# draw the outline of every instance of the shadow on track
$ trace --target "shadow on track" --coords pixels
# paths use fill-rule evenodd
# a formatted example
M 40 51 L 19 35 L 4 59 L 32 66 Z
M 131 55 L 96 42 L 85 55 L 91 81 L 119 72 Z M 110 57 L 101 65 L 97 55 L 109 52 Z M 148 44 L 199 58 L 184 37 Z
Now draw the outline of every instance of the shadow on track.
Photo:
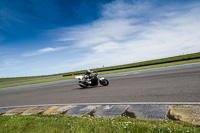
M 107 87 L 105 86 L 90 86 L 86 88 L 80 88 L 82 87 L 71 89 L 74 90 L 85 90 L 97 88 L 103 87 Z

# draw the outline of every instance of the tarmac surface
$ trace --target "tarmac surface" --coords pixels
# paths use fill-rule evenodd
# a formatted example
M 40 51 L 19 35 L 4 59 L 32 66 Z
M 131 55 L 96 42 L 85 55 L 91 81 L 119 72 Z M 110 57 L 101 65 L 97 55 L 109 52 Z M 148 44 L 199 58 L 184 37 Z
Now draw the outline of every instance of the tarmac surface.
M 0 88 L 0 107 L 11 106 L 28 105 L 51 104 L 91 103 L 109 103 L 148 102 L 200 102 L 200 63 L 195 63 L 193 64 L 185 65 L 144 70 L 115 74 L 105 75 L 110 82 L 109 86 L 105 86 L 92 87 L 85 89 L 79 87 L 76 80 L 70 80 L 58 81 L 47 83 L 42 83 L 38 84 L 4 88 Z

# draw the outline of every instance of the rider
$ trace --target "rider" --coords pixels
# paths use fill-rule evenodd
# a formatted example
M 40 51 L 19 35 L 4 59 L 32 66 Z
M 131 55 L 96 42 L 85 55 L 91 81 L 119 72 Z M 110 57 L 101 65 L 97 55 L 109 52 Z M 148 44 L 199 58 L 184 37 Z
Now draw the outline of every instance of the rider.
M 89 71 L 91 70 L 90 69 L 86 70 L 86 71 L 84 75 L 86 78 L 84 79 L 86 80 L 84 81 L 89 80 L 88 83 L 91 83 L 91 79 L 93 71 Z
M 89 69 L 87 70 L 86 71 L 84 75 L 86 75 L 90 78 L 92 73 L 94 72 L 89 70 L 91 69 Z

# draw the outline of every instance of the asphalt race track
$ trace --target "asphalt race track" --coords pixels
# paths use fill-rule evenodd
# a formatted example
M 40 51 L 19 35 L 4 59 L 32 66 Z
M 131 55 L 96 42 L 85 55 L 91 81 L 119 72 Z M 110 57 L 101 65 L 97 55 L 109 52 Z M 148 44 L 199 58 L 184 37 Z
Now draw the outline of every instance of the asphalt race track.
M 105 75 L 110 82 L 109 86 L 104 87 L 99 85 L 98 87 L 92 87 L 85 89 L 81 89 L 78 85 L 76 80 L 61 81 L 57 81 L 49 83 L 43 83 L 32 85 L 4 88 L 0 88 L 0 107 L 10 106 L 27 105 L 50 104 L 87 103 L 97 103 L 138 102 L 200 102 L 200 63 L 196 63 L 194 64 L 186 65 L 169 67 L 165 68 L 159 68 L 118 74 Z

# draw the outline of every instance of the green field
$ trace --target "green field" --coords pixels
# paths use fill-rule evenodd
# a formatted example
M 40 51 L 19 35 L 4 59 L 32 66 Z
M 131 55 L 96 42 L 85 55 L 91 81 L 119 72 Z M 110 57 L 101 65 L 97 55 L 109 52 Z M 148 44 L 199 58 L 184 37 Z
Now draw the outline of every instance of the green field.
M 94 71 L 100 71 L 99 73 L 100 75 L 105 74 L 117 73 L 122 72 L 132 71 L 146 69 L 161 67 L 163 67 L 177 65 L 192 63 L 200 62 L 200 53 L 196 53 L 192 54 L 184 55 L 179 56 L 161 59 L 148 61 L 136 63 L 129 64 L 117 66 L 107 67 L 103 68 L 91 69 Z M 21 80 L 38 78 L 45 77 L 55 76 L 62 75 L 70 75 L 68 76 L 60 77 L 56 78 L 46 79 L 31 81 L 16 83 L 1 85 L 0 84 L 0 88 L 15 86 L 23 85 L 40 83 L 45 82 L 49 82 L 53 81 L 71 79 L 75 77 L 76 76 L 71 76 L 72 74 L 76 75 L 80 74 L 80 75 L 84 73 L 84 71 L 79 71 L 75 72 L 65 73 L 53 75 L 40 76 L 30 77 L 26 77 L 8 78 L 0 78 L 0 82 L 5 82 Z M 167 62 L 169 63 L 166 63 Z M 128 67 L 130 68 L 127 68 Z
M 200 128 L 197 126 L 188 123 L 177 121 L 166 120 L 162 121 L 155 121 L 139 120 L 132 118 L 123 117 L 107 118 L 98 118 L 86 116 L 82 117 L 77 117 L 58 115 L 33 115 L 31 116 L 0 116 L 0 133 L 31 133 L 40 132 L 51 133 L 55 132 L 64 133 L 172 133 L 198 133 L 200 132 Z
M 196 60 L 198 62 L 200 61 L 195 59 L 200 59 L 200 52 L 197 53 L 190 54 L 184 55 L 183 55 L 172 57 L 160 59 L 153 60 L 140 62 L 136 63 L 132 63 L 123 65 L 115 66 L 101 68 L 91 69 L 94 71 L 114 71 L 111 69 L 123 69 L 128 67 L 133 68 L 141 67 L 146 66 L 156 65 L 161 64 L 165 64 L 179 62 L 192 60 Z M 63 75 L 68 75 L 80 73 L 84 73 L 84 71 L 76 71 L 78 72 L 63 73 Z
M 125 69 L 115 70 L 111 71 L 99 72 L 100 75 L 107 74 L 118 73 L 122 72 L 133 71 L 147 69 L 162 67 L 164 67 L 178 65 L 192 63 L 200 62 L 200 59 L 193 59 L 195 60 L 182 61 L 170 63 L 159 64 L 157 65 L 152 65 L 148 66 L 140 67 Z M 33 84 L 48 82 L 56 81 L 61 80 L 73 79 L 76 77 L 74 76 L 67 76 L 65 77 L 60 77 L 56 78 L 46 79 L 31 81 L 23 82 L 8 84 L 0 85 L 0 88 L 2 88 L 16 86 L 24 85 Z
M 45 75 L 39 76 L 34 76 L 24 77 L 20 77 L 6 78 L 0 78 L 0 82 L 4 82 L 15 81 L 21 80 L 32 79 L 45 77 L 58 76 L 62 74 L 56 74 L 54 75 L 47 75 L 43 76 Z

